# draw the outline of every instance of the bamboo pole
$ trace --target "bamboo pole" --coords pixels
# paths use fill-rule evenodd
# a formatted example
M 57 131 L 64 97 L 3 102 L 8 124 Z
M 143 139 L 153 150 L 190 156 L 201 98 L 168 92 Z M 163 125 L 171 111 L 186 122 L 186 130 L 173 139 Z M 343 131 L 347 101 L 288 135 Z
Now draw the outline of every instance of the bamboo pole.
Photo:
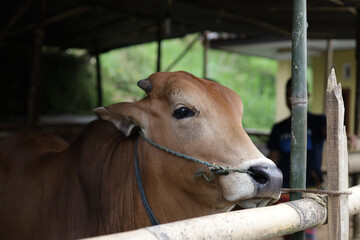
M 327 218 L 326 204 L 322 203 L 318 200 L 307 198 L 291 202 L 260 208 L 249 209 L 231 212 L 217 214 L 170 223 L 140 229 L 132 231 L 91 238 L 98 240 L 133 240 L 137 239 L 148 240 L 168 240 L 187 239 L 191 240 L 210 239 L 242 239 L 246 240 L 263 239 L 269 239 L 292 233 L 324 224 Z M 348 189 L 350 192 L 348 209 L 350 216 L 360 212 L 360 185 Z
M 306 1 L 302 1 L 294 0 L 293 4 L 294 8 L 293 17 L 292 59 L 292 73 L 291 106 L 291 111 L 292 117 L 291 126 L 292 139 L 291 146 L 291 169 L 290 184 L 292 188 L 305 188 L 306 186 L 305 182 L 306 162 L 306 125 L 307 101 L 306 64 L 307 66 L 306 51 L 306 26 L 306 15 L 303 14 L 306 12 Z M 293 200 L 300 199 L 302 195 L 293 194 L 291 198 Z
M 306 5 L 306 0 L 293 0 L 292 40 L 292 75 L 291 112 L 291 132 L 292 136 L 291 141 L 290 168 L 290 188 L 306 188 L 306 166 L 307 124 L 307 83 L 306 78 L 307 56 L 307 28 Z M 295 233 L 292 237 L 293 240 L 305 240 L 305 231 Z M 301 199 L 301 193 L 290 193 L 290 200 L 294 200 Z
M 307 115 L 307 93 L 306 70 L 307 63 L 306 44 L 306 1 L 302 0 L 294 0 L 293 3 L 294 8 L 293 17 L 292 59 L 292 71 L 291 110 L 292 117 L 291 120 L 291 132 L 292 136 L 291 147 L 291 165 L 290 184 L 291 188 L 306 188 L 306 134 L 307 121 L 306 123 Z M 301 194 L 291 194 L 291 200 L 301 199 Z
M 348 164 L 347 141 L 346 132 L 344 124 L 344 116 L 345 110 L 342 95 L 341 85 L 337 83 L 334 69 L 332 69 L 328 81 L 328 85 L 326 93 L 327 134 L 327 164 L 328 186 L 328 190 L 333 191 L 343 191 L 348 189 Z M 340 195 L 338 196 L 329 196 L 328 205 L 328 210 L 329 214 L 328 219 L 328 240 L 334 240 L 349 239 L 349 224 L 348 201 L 348 195 Z

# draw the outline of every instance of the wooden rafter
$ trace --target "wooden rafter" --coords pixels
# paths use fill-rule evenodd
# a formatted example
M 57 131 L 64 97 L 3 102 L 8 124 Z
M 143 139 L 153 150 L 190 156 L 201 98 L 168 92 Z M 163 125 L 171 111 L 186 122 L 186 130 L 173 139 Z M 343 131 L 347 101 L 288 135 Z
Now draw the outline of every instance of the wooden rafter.
M 2 31 L 1 30 L 0 36 L 3 35 L 5 35 L 11 27 L 13 27 L 17 22 L 23 15 L 29 7 L 31 5 L 32 1 L 33 0 L 26 0 L 22 6 L 21 4 L 21 6 L 17 12 L 13 16 L 9 21 L 8 23 Z
M 52 23 L 57 22 L 66 18 L 83 13 L 89 10 L 89 7 L 85 6 L 76 6 L 78 7 L 71 8 L 61 12 L 42 19 L 37 20 L 17 29 L 14 30 L 0 35 L 0 40 L 23 33 L 27 31 L 35 29 L 40 26 L 44 26 L 43 27 Z

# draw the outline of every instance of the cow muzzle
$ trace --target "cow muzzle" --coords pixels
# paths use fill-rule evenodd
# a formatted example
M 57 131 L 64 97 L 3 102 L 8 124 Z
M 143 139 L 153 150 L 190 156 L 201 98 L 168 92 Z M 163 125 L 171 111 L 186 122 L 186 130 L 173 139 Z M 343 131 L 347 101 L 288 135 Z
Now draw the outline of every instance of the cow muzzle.
M 281 190 L 283 178 L 282 172 L 276 166 L 272 165 L 257 165 L 249 168 L 249 170 L 252 174 L 250 175 L 253 179 L 257 187 L 257 192 L 256 197 L 260 197 L 259 198 L 263 197 L 277 199 Z
M 249 172 L 251 172 L 250 176 L 254 185 L 254 194 L 252 198 L 241 201 L 238 204 L 240 207 L 245 208 L 262 207 L 275 202 L 279 199 L 283 180 L 283 176 L 281 171 L 275 165 L 265 164 L 257 165 L 249 167 Z
M 248 174 L 239 174 L 233 173 L 226 176 L 221 176 L 219 180 L 222 188 L 224 197 L 227 201 L 235 203 L 242 208 L 249 208 L 265 206 L 278 200 L 280 196 L 283 178 L 282 173 L 270 159 L 264 158 L 258 158 L 247 161 L 237 167 L 248 170 Z

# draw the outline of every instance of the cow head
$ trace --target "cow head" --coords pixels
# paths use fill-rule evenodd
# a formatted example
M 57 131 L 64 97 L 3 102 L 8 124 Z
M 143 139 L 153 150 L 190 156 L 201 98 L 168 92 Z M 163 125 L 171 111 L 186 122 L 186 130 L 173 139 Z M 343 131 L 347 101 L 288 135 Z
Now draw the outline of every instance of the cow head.
M 104 119 L 112 122 L 124 135 L 129 136 L 134 133 L 136 129 L 140 129 L 146 137 L 159 144 L 175 151 L 212 163 L 222 166 L 229 166 L 250 171 L 254 174 L 238 173 L 217 176 L 214 183 L 202 183 L 203 179 L 194 179 L 193 175 L 195 170 L 202 166 L 182 159 L 168 160 L 177 156 L 162 155 L 165 160 L 156 160 L 157 169 L 167 169 L 160 174 L 178 175 L 176 181 L 183 181 L 182 188 L 188 188 L 192 185 L 201 186 L 210 186 L 212 192 L 221 192 L 216 197 L 218 201 L 226 202 L 221 206 L 225 209 L 229 209 L 237 204 L 244 208 L 263 206 L 278 199 L 282 182 L 282 174 L 272 161 L 264 157 L 254 145 L 242 127 L 243 104 L 239 96 L 233 91 L 212 81 L 201 79 L 185 72 L 175 72 L 173 73 L 154 73 L 148 79 L 140 81 L 138 85 L 147 92 L 147 96 L 138 102 L 132 103 L 122 103 L 114 104 L 105 108 L 98 108 L 94 111 Z M 169 171 L 169 164 L 174 168 Z M 152 148 L 152 152 L 159 151 Z M 204 192 L 205 199 L 209 199 Z

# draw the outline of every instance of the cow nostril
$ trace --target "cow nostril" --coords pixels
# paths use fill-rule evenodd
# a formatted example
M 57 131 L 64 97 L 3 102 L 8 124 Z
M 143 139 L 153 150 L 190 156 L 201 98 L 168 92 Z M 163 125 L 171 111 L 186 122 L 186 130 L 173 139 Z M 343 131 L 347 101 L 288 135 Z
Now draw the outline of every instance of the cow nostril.
M 257 166 L 253 167 L 250 167 L 249 170 L 252 174 L 249 175 L 257 182 L 261 184 L 267 184 L 265 183 L 269 182 L 269 177 L 267 173 L 265 172 L 263 168 Z
M 263 164 L 259 165 L 254 165 L 252 166 L 248 169 L 250 173 L 249 174 L 254 180 L 255 187 L 257 192 L 255 197 L 263 197 L 267 198 L 276 199 L 276 201 L 279 197 L 280 191 L 282 184 L 282 172 L 275 165 L 271 164 L 272 165 L 266 164 Z

